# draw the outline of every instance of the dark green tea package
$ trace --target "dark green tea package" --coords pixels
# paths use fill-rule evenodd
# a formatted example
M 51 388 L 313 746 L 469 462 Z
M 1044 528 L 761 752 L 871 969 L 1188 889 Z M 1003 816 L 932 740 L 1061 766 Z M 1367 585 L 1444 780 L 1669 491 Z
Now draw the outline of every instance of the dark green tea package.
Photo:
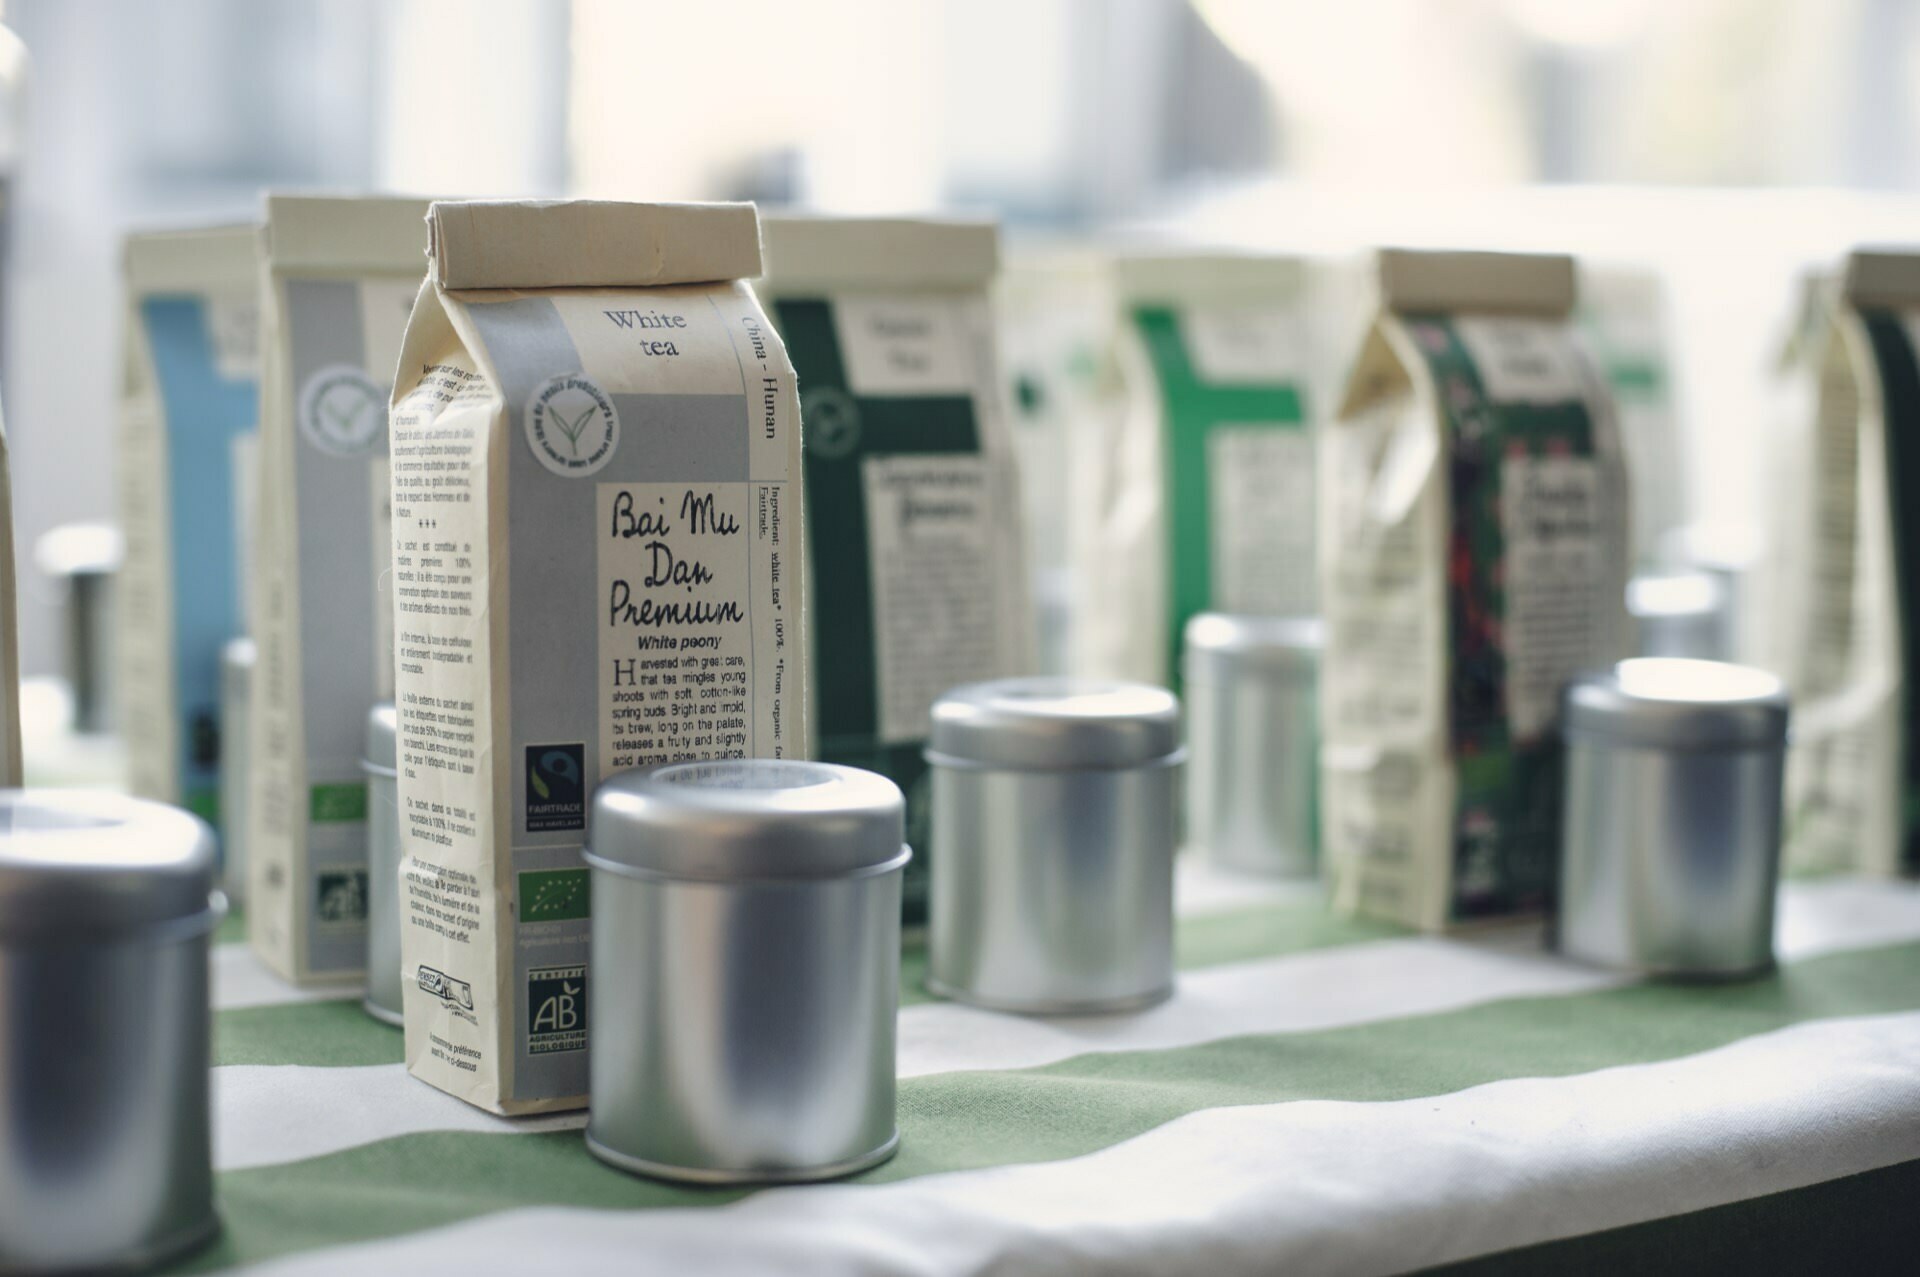
M 1626 472 L 1611 398 L 1569 321 L 1575 300 L 1574 264 L 1565 256 L 1386 251 L 1378 259 L 1379 313 L 1365 335 L 1321 456 L 1321 592 L 1327 628 L 1321 687 L 1323 864 L 1339 907 L 1429 929 L 1540 910 L 1548 904 L 1558 849 L 1561 769 L 1556 720 L 1562 687 L 1572 675 L 1627 655 L 1630 630 L 1622 599 L 1630 560 Z
M 933 701 L 953 686 L 1025 672 L 1032 662 L 1029 585 L 1012 441 L 1002 399 L 987 290 L 998 264 L 997 232 L 989 223 L 776 217 L 763 220 L 767 263 L 760 289 L 799 376 L 810 553 L 809 588 L 814 758 L 876 770 L 894 780 L 908 797 L 908 841 L 917 853 L 906 874 L 905 909 L 910 922 L 925 918 L 929 784 L 923 755 Z

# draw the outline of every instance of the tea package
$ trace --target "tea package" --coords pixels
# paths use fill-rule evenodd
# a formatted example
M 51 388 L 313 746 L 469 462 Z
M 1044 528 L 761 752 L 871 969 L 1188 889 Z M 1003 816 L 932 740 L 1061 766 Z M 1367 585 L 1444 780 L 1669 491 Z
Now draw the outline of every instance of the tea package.
M 1092 517 L 1104 448 L 1114 436 L 1123 401 L 1115 360 L 1116 310 L 1110 257 L 1095 245 L 1010 240 L 992 293 L 1005 399 L 1010 401 L 1011 435 L 1018 469 L 1035 615 L 1036 671 L 1061 675 L 1073 669 L 1073 628 L 1082 605 L 1076 562 L 1099 553 L 1100 530 Z
M 0 786 L 18 788 L 23 784 L 23 760 L 21 734 L 19 646 L 9 451 L 4 426 L 0 426 Z
M 1838 302 L 1839 279 L 1831 269 L 1806 269 L 1795 276 L 1789 308 L 1783 316 L 1766 382 L 1761 507 L 1770 517 L 1753 533 L 1756 546 L 1749 590 L 1752 618 L 1746 628 L 1753 637 L 1736 659 L 1772 670 L 1793 684 L 1798 681 L 1810 628 L 1786 609 L 1803 607 L 1819 540 L 1812 531 L 1819 514 L 1815 494 L 1818 412 L 1822 347 Z M 1803 702 L 1795 700 L 1795 736 L 1800 735 Z M 1788 837 L 1786 851 L 1790 859 L 1794 841 Z
M 127 309 L 118 445 L 118 493 L 126 549 L 117 582 L 116 669 L 130 789 L 138 796 L 183 806 L 210 823 L 219 825 L 221 648 L 247 628 L 245 567 L 253 541 L 241 507 L 255 457 L 260 298 L 257 227 L 237 226 L 134 234 L 126 240 L 123 262 Z
M 1558 852 L 1562 752 L 1556 738 L 1559 696 L 1570 676 L 1627 655 L 1629 628 L 1623 602 L 1630 526 L 1625 469 L 1609 395 L 1574 334 L 1574 265 L 1569 257 L 1388 251 L 1378 261 L 1381 312 L 1363 340 L 1337 420 L 1323 442 L 1321 551 L 1327 633 L 1321 674 L 1322 860 L 1338 907 L 1429 929 L 1540 909 L 1547 903 Z
M 1881 874 L 1920 868 L 1919 760 L 1912 755 L 1913 710 L 1904 702 L 1920 653 L 1920 618 L 1909 617 L 1910 601 L 1920 597 L 1920 531 L 1909 494 L 1920 489 L 1920 380 L 1915 353 L 1920 336 L 1920 253 L 1864 249 L 1850 255 L 1838 288 L 1812 289 L 1819 317 L 1796 350 L 1813 380 L 1811 427 L 1790 451 L 1804 462 L 1794 499 L 1781 504 L 1784 580 L 1775 600 L 1775 622 L 1793 636 L 1786 672 L 1794 698 L 1794 730 L 1789 749 L 1785 859 L 1790 871 L 1848 870 Z
M 406 1058 L 413 1074 L 488 1111 L 512 1114 L 581 1107 L 587 1093 L 589 892 L 581 855 L 594 788 L 619 770 L 685 758 L 804 757 L 808 739 L 802 455 L 795 378 L 784 348 L 747 283 L 762 267 L 752 205 L 435 203 L 430 219 L 431 274 L 409 321 L 393 403 L 393 561 L 396 604 L 399 801 L 403 843 L 402 946 Z
M 354 976 L 364 969 L 366 941 L 366 780 L 361 768 L 367 711 L 393 694 L 392 622 L 388 572 L 387 402 L 406 318 L 425 272 L 425 200 L 269 196 L 262 235 L 265 281 L 260 411 L 259 508 L 252 627 L 257 646 L 252 709 L 247 912 L 251 944 L 273 970 L 295 981 Z
M 997 265 L 997 233 L 991 225 L 874 219 L 775 218 L 764 221 L 768 273 L 761 289 L 800 378 L 808 507 L 812 725 L 817 758 L 875 770 L 894 780 L 907 796 L 907 839 L 918 853 L 907 869 L 903 902 L 909 922 L 926 917 L 929 780 L 924 753 L 933 701 L 954 686 L 1026 672 L 1031 660 L 1030 604 L 1015 461 L 998 381 L 987 289 Z
M 1315 565 L 1315 444 L 1308 404 L 1313 359 L 1308 273 L 1304 262 L 1284 258 L 1216 255 L 1126 257 L 1114 264 L 1121 315 L 1120 364 L 1129 403 L 1107 451 L 1107 464 L 1092 478 L 1095 532 L 1083 540 L 1080 570 L 1083 595 L 1074 623 L 1075 667 L 1079 672 L 1176 686 L 1180 639 L 1188 618 L 1200 611 L 1307 617 L 1318 611 Z
M 1578 312 L 1580 332 L 1612 394 L 1632 492 L 1631 551 L 1635 565 L 1650 565 L 1667 558 L 1677 536 L 1689 524 L 1688 461 L 1677 414 L 1667 331 L 1666 294 L 1661 276 L 1651 269 L 1618 263 L 1581 263 Z

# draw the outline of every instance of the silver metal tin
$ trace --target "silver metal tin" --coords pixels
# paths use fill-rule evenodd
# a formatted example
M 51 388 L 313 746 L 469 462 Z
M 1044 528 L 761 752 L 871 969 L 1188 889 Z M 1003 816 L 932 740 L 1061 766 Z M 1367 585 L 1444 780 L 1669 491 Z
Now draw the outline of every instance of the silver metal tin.
M 1039 1014 L 1112 1012 L 1151 1005 L 1172 993 L 1172 865 L 1177 836 L 1175 790 L 1181 749 L 1179 703 L 1171 692 L 1147 685 L 1057 678 L 1022 678 L 962 686 L 935 702 L 927 756 L 932 774 L 931 875 L 928 988 L 942 995 L 994 1009 Z
M 595 791 L 586 860 L 592 868 L 593 918 L 589 980 L 590 1151 L 613 1165 L 649 1176 L 708 1184 L 812 1181 L 847 1175 L 884 1161 L 896 1150 L 895 1065 L 902 871 L 911 854 L 903 844 L 905 801 L 886 778 L 851 767 L 778 760 L 732 760 L 667 765 L 620 774 Z
M 362 1005 L 369 1015 L 392 1026 L 403 1024 L 400 887 L 400 820 L 397 796 L 396 709 L 392 703 L 382 703 L 369 712 L 366 733 L 366 755 L 362 765 L 368 784 L 368 928 L 367 987 Z
M 213 1204 L 209 1106 L 210 1076 L 209 937 L 225 906 L 214 889 L 215 856 L 211 834 L 201 822 L 178 809 L 101 792 L 0 790 L 0 1272 L 134 1269 L 155 1264 L 200 1246 L 219 1231 Z
M 221 869 L 221 888 L 231 903 L 244 905 L 247 873 L 246 845 L 249 804 L 251 758 L 250 733 L 251 693 L 257 646 L 251 638 L 236 638 L 223 645 L 221 663 L 221 700 L 219 798 Z
M 1672 976 L 1732 977 L 1770 969 L 1781 830 L 1782 786 L 1789 711 L 1785 687 L 1775 676 L 1751 667 L 1675 658 L 1643 658 L 1622 662 L 1611 671 L 1577 680 L 1565 694 L 1566 804 L 1559 886 L 1558 946 L 1570 956 L 1603 965 Z
M 1314 618 L 1269 618 L 1200 614 L 1186 625 L 1183 670 L 1189 758 L 1186 775 L 1187 845 L 1202 849 L 1220 865 L 1243 872 L 1290 877 L 1313 876 L 1317 863 L 1316 810 L 1317 764 L 1316 687 L 1323 626 Z
M 72 696 L 73 730 L 86 736 L 112 730 L 116 697 L 114 688 L 115 582 L 124 558 L 124 539 L 118 528 L 106 523 L 82 522 L 57 526 L 41 536 L 35 547 L 39 566 L 64 598 L 65 668 Z
M 1721 577 L 1698 571 L 1641 574 L 1627 584 L 1626 606 L 1639 628 L 1639 653 L 1644 656 L 1725 660 L 1731 658 L 1732 623 L 1726 582 Z

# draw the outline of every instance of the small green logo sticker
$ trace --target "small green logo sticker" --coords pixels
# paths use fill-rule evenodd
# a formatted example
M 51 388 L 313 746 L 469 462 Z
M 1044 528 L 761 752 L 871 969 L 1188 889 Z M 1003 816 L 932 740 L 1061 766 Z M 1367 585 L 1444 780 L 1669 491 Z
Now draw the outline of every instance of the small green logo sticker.
M 590 917 L 590 879 L 588 870 L 583 868 L 524 872 L 518 875 L 521 921 L 529 923 L 584 919 Z
M 312 786 L 310 793 L 310 819 L 315 823 L 346 823 L 365 821 L 367 812 L 367 789 L 363 781 Z

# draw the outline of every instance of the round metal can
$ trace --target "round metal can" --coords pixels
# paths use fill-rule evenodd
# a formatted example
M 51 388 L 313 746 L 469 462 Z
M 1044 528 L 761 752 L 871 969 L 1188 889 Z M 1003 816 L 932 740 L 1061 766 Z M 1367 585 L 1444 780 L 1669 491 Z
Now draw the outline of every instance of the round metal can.
M 110 523 L 79 522 L 61 525 L 41 535 L 35 547 L 39 567 L 64 595 L 65 670 L 72 696 L 73 730 L 86 736 L 112 731 L 116 706 L 114 645 L 118 632 L 115 622 L 116 579 L 123 565 L 125 548 L 122 532 Z
M 367 986 L 362 1005 L 369 1015 L 394 1026 L 403 1024 L 400 898 L 400 820 L 397 796 L 397 714 L 393 703 L 381 703 L 369 713 L 366 730 L 366 753 L 361 767 L 367 777 L 368 921 Z
M 1786 688 L 1776 676 L 1747 666 L 1676 658 L 1638 658 L 1575 681 L 1566 692 L 1563 719 L 1567 750 L 1557 941 L 1563 953 L 1601 965 L 1672 976 L 1733 977 L 1765 970 L 1773 965 L 1773 922 L 1782 825 L 1782 790 L 1789 712 Z
M 1176 774 L 1183 759 L 1178 699 L 1165 689 L 1140 684 L 1049 677 L 1008 679 L 959 687 L 935 702 L 927 756 L 933 780 L 928 989 L 945 996 L 993 1009 L 1039 1014 L 1108 1013 L 1150 1005 L 1172 993 L 1172 866 L 1176 840 Z
M 1696 571 L 1642 574 L 1628 583 L 1625 606 L 1639 627 L 1638 652 L 1644 656 L 1727 660 L 1731 654 L 1732 624 L 1725 581 L 1709 573 Z
M 595 791 L 586 859 L 592 870 L 593 922 L 588 984 L 590 1105 L 587 1145 L 596 1156 L 620 1168 L 659 1178 L 709 1184 L 811 1181 L 849 1175 L 885 1160 L 896 1150 L 895 1071 L 902 871 L 911 854 L 904 844 L 904 799 L 885 777 L 851 767 L 783 760 L 728 760 L 663 765 L 616 775 Z
M 1189 846 L 1202 849 L 1220 865 L 1243 872 L 1290 877 L 1312 877 L 1317 865 L 1316 803 L 1317 773 L 1316 682 L 1323 630 L 1314 618 L 1270 618 L 1201 613 L 1186 625 L 1183 669 L 1188 748 L 1186 820 Z
M 251 691 L 257 647 L 251 638 L 236 638 L 223 645 L 221 660 L 219 811 L 219 834 L 221 858 L 221 888 L 232 904 L 245 904 L 247 870 L 246 843 L 248 831 L 251 753 L 250 740 Z
M 126 1270 L 155 1265 L 202 1245 L 217 1233 L 211 1161 L 209 939 L 225 907 L 214 887 L 215 856 L 211 832 L 199 820 L 173 807 L 92 791 L 0 791 L 0 1113 L 0 1271 Z

